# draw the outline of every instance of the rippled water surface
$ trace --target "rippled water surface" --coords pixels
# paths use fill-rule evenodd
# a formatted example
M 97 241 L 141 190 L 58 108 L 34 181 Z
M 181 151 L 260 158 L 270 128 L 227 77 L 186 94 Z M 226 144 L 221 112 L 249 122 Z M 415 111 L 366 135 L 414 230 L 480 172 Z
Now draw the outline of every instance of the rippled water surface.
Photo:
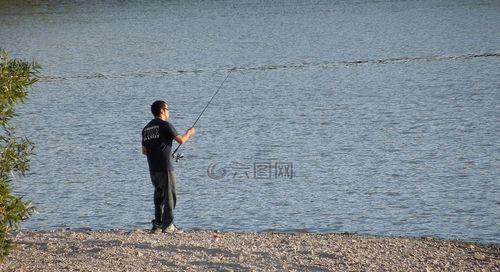
M 0 45 L 17 57 L 34 58 L 43 65 L 43 77 L 33 90 L 29 100 L 19 108 L 15 126 L 37 144 L 31 172 L 21 181 L 13 184 L 17 193 L 33 200 L 40 211 L 23 224 L 31 229 L 76 228 L 148 228 L 152 215 L 152 190 L 145 159 L 140 153 L 140 130 L 150 120 L 149 105 L 158 97 L 170 102 L 172 123 L 181 131 L 191 125 L 231 68 L 236 67 L 200 121 L 196 135 L 181 150 L 187 158 L 175 165 L 178 178 L 177 223 L 186 229 L 201 228 L 243 231 L 278 230 L 282 231 L 355 232 L 382 235 L 423 235 L 500 243 L 500 3 L 496 1 L 254 1 L 150 1 L 146 3 L 99 1 L 39 1 L 30 5 L 6 1 L 0 2 Z

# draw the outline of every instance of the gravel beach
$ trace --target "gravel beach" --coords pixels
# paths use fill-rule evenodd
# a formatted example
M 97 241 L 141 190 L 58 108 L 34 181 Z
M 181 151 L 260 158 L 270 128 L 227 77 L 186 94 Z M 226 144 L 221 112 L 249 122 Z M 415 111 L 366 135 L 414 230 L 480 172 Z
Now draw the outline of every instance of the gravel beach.
M 171 271 L 500 271 L 500 245 L 496 244 L 489 245 L 424 237 L 423 238 L 368 236 L 353 234 L 270 233 L 220 233 L 203 230 L 187 231 L 181 234 L 152 234 L 147 230 L 138 230 L 128 231 L 122 230 L 94 231 L 57 230 L 53 231 L 21 231 L 13 237 L 16 247 L 0 267 L 0 271 Z

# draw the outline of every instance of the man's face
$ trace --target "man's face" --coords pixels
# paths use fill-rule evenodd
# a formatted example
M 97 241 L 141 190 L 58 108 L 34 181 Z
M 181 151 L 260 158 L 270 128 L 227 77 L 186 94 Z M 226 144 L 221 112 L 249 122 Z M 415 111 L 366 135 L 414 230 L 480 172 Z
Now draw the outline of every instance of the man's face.
M 164 120 L 168 120 L 169 116 L 169 108 L 167 104 L 164 104 L 163 108 L 162 109 L 161 113 L 164 118 Z

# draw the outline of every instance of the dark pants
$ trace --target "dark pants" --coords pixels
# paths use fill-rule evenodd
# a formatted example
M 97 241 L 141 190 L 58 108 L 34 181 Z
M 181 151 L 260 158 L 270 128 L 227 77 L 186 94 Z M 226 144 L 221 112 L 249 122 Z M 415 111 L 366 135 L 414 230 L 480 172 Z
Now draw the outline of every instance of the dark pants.
M 160 227 L 164 229 L 172 223 L 174 219 L 174 209 L 176 205 L 176 190 L 175 186 L 176 182 L 175 173 L 174 171 L 169 171 L 165 172 L 157 172 L 151 174 L 151 179 L 155 189 L 154 192 L 155 218 L 153 221 L 153 227 Z

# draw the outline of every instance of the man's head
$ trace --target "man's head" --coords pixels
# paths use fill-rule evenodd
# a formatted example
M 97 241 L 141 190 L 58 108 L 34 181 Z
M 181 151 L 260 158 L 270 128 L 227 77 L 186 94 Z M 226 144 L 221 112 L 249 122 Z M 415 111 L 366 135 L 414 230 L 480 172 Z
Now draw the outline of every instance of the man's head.
M 166 102 L 161 100 L 156 100 L 151 106 L 151 111 L 154 116 L 159 118 L 163 120 L 168 120 L 169 116 L 169 110 L 168 106 Z

